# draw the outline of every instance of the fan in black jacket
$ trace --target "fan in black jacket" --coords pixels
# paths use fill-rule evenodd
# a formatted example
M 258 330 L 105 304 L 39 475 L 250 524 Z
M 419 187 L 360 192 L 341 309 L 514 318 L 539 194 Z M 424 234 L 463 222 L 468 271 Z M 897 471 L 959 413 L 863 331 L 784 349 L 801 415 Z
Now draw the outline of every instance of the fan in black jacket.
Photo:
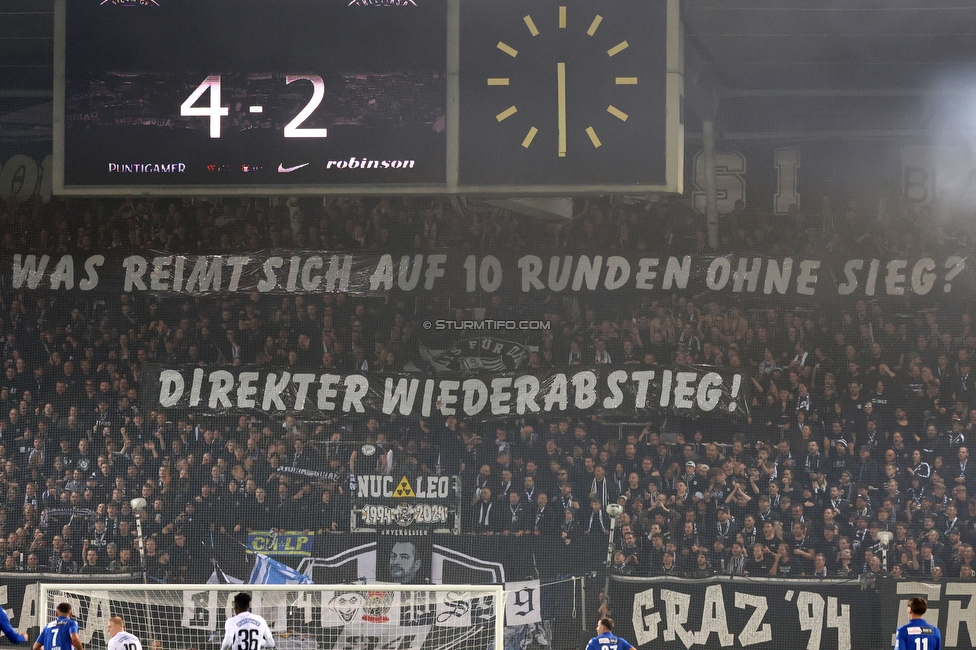
M 486 486 L 478 489 L 478 499 L 471 505 L 469 518 L 471 525 L 471 532 L 478 534 L 485 534 L 490 535 L 500 529 L 501 524 L 504 520 L 504 512 L 492 498 L 491 489 Z
M 318 533 L 321 534 L 327 532 L 338 532 L 342 530 L 342 519 L 339 509 L 332 499 L 332 493 L 326 489 L 322 494 L 320 502 L 314 510 L 313 521 L 318 523 Z
M 560 527 L 562 523 L 558 513 L 559 507 L 550 505 L 548 501 L 548 495 L 544 492 L 540 492 L 537 496 L 537 503 L 534 515 L 533 535 L 551 538 L 559 537 Z
M 532 506 L 524 504 L 520 492 L 513 490 L 508 493 L 508 498 L 497 505 L 502 518 L 501 533 L 507 535 L 520 536 L 532 530 L 534 522 L 530 522 Z

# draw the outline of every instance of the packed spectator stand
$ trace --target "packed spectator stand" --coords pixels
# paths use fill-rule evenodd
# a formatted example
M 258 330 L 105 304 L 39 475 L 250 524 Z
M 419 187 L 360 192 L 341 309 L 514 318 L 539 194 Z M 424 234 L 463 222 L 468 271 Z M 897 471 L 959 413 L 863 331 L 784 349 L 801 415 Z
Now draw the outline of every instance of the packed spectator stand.
M 968 459 L 976 421 L 976 375 L 971 374 L 976 332 L 965 299 L 920 306 L 895 299 L 841 302 L 819 309 L 673 293 L 621 301 L 598 293 L 548 297 L 538 305 L 516 296 L 356 297 L 339 293 L 293 296 L 84 295 L 10 289 L 0 287 L 0 488 L 0 559 L 4 570 L 72 574 L 145 572 L 155 582 L 203 582 L 211 572 L 213 545 L 242 543 L 249 531 L 300 530 L 339 534 L 349 529 L 349 494 L 363 463 L 350 449 L 367 441 L 389 451 L 406 474 L 460 473 L 466 534 L 547 537 L 566 546 L 609 534 L 608 504 L 621 503 L 611 571 L 623 575 L 854 576 L 887 571 L 897 576 L 973 576 L 976 535 L 976 467 Z M 736 425 L 702 427 L 693 419 L 624 423 L 588 418 L 534 416 L 477 425 L 435 413 L 428 420 L 369 417 L 314 422 L 249 415 L 203 419 L 174 409 L 158 410 L 141 390 L 148 365 L 257 366 L 349 371 L 396 370 L 419 360 L 420 320 L 436 313 L 450 318 L 477 307 L 490 316 L 539 317 L 554 323 L 552 330 L 524 335 L 533 368 L 582 364 L 705 364 L 732 368 L 753 377 L 751 415 Z M 212 253 L 278 248 L 407 252 L 435 250 L 694 254 L 708 252 L 703 219 L 680 201 L 650 203 L 597 199 L 577 202 L 575 220 L 544 223 L 487 208 L 459 210 L 445 199 L 327 199 L 297 215 L 282 202 L 258 199 L 108 200 L 35 202 L 0 207 L 0 252 L 67 253 L 119 249 Z M 901 204 L 887 212 L 770 216 L 739 208 L 721 218 L 720 252 L 812 253 L 829 256 L 914 255 L 950 239 L 970 249 L 976 238 L 972 225 L 945 223 Z M 145 567 L 140 564 L 131 498 L 147 500 Z M 329 478 L 311 479 L 275 471 L 285 465 L 322 469 Z M 885 567 L 879 536 L 893 532 Z

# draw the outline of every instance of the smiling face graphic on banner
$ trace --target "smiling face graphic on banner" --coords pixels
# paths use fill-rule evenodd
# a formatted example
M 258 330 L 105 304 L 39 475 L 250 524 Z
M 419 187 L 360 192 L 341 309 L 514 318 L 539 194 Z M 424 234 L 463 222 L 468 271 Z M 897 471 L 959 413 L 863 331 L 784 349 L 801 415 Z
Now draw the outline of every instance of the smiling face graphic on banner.
M 367 602 L 361 592 L 336 592 L 328 605 L 330 609 L 340 616 L 343 622 L 348 623 L 353 620 L 359 610 Z

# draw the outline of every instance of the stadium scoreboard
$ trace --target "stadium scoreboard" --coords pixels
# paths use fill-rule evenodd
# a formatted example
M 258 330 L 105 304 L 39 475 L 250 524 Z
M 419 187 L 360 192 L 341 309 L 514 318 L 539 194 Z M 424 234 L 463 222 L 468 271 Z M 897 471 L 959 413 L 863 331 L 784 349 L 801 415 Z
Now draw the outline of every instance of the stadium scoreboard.
M 549 195 L 591 192 L 680 192 L 683 142 L 681 51 L 678 0 L 159 0 L 60 0 L 56 3 L 54 192 L 61 194 L 313 193 Z

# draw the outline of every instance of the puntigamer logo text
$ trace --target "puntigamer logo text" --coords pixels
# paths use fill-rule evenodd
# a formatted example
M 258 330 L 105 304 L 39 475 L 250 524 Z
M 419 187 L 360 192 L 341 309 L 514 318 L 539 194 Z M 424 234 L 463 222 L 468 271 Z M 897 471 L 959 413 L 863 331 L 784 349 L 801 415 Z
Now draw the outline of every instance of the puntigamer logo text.
M 186 171 L 187 165 L 181 162 L 167 163 L 122 163 L 110 162 L 108 165 L 108 172 L 113 174 L 117 173 L 154 174 L 183 173 Z
M 416 0 L 350 0 L 348 6 L 388 7 L 417 6 Z

